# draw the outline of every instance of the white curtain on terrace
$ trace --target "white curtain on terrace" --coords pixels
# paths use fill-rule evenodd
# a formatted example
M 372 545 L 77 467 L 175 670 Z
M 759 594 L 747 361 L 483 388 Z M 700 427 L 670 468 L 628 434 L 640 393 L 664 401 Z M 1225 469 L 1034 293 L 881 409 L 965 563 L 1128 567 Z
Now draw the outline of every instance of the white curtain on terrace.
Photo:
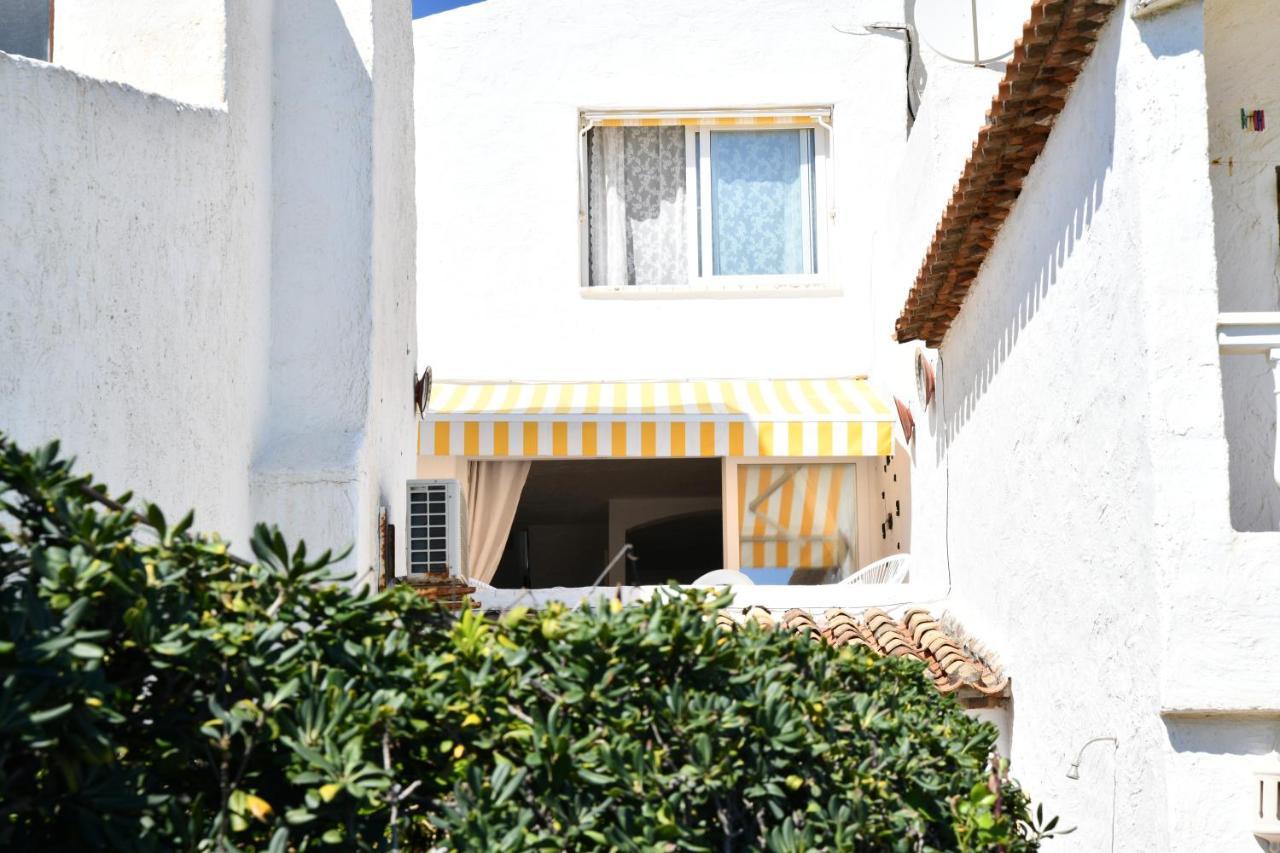
M 468 464 L 466 498 L 468 537 L 468 576 L 486 583 L 491 582 L 495 574 L 509 535 L 521 494 L 530 470 L 530 461 L 473 461 Z
M 589 202 L 590 286 L 674 285 L 688 283 L 686 217 L 686 173 L 685 128 L 675 127 L 596 127 L 590 133 Z

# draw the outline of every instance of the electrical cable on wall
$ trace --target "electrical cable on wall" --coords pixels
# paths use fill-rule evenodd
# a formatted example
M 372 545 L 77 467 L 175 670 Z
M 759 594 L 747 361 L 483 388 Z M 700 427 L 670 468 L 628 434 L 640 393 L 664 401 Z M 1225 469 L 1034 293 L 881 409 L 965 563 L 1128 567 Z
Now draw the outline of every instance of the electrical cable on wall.
M 895 31 L 904 33 L 907 49 L 906 78 L 906 105 L 908 117 L 908 133 L 917 117 L 916 105 L 921 99 L 921 94 L 914 80 L 912 72 L 917 58 L 915 29 L 910 24 L 874 23 L 862 26 L 862 32 L 832 25 L 836 31 L 846 35 L 863 36 L 874 35 L 883 31 Z
M 950 548 L 950 450 L 948 446 L 944 461 L 944 558 L 947 575 L 947 587 L 944 598 L 949 597 L 953 587 Z M 939 415 L 939 422 L 946 442 L 945 432 L 948 428 L 946 416 L 945 397 L 946 374 L 945 363 L 941 349 L 937 349 L 937 355 L 940 375 L 935 384 L 936 393 L 938 397 Z

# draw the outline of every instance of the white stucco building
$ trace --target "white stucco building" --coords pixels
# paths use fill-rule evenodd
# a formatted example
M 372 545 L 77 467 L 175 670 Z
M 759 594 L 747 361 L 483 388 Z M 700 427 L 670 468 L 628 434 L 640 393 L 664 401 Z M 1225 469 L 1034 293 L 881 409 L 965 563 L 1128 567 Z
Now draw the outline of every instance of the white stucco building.
M 908 584 L 797 585 L 738 587 L 740 602 L 809 609 L 924 606 L 948 613 L 997 658 L 1012 687 L 999 714 L 1017 778 L 1078 830 L 1053 849 L 1257 851 L 1258 784 L 1252 774 L 1280 744 L 1280 678 L 1268 650 L 1280 600 L 1271 370 L 1264 355 L 1219 355 L 1219 312 L 1278 310 L 1276 148 L 1266 122 L 1278 89 L 1275 16 L 1262 0 L 1048 1 L 1001 4 L 1003 13 L 1029 22 L 1021 52 L 977 67 L 945 58 L 914 30 L 910 53 L 898 27 L 915 22 L 925 4 L 820 2 L 523 4 L 490 0 L 415 22 L 418 185 L 419 210 L 420 358 L 437 380 L 419 436 L 419 476 L 452 478 L 504 508 L 512 531 L 494 585 L 583 586 L 623 541 L 672 559 L 648 526 L 655 517 L 720 513 L 720 567 L 751 569 L 749 509 L 769 496 L 741 474 L 752 465 L 856 465 L 855 565 L 898 551 L 912 552 Z M 722 443 L 716 416 L 730 409 L 758 433 L 775 402 L 734 404 L 703 380 L 757 381 L 861 376 L 890 411 L 892 458 L 786 444 L 738 455 Z M 798 183 L 823 235 L 788 275 L 716 278 L 730 239 L 717 171 L 727 181 Z M 814 163 L 772 178 L 716 162 L 719 119 L 760 131 L 811 130 Z M 629 190 L 627 146 L 680 147 L 687 169 L 647 167 L 660 201 L 611 232 Z M 696 569 L 714 558 L 707 528 L 664 528 Z M 532 473 L 484 483 L 471 462 L 531 461 Z M 793 413 L 803 441 L 832 418 L 798 400 Z M 684 427 L 655 426 L 650 455 L 628 430 L 660 415 Z M 803 219 L 752 220 L 808 240 Z M 936 375 L 930 403 L 916 393 L 918 364 Z M 607 580 L 643 583 L 657 578 L 615 567 Z M 602 130 L 648 128 L 614 148 Z M 892 410 L 895 397 L 911 410 L 914 437 Z M 513 596 L 482 588 L 480 597 L 499 605 Z M 653 272 L 651 238 L 669 260 Z M 605 438 L 623 420 L 621 445 Z
M 467 464 L 485 462 L 503 511 L 516 513 L 508 547 L 490 545 L 471 496 L 471 573 L 498 586 L 588 586 L 627 540 L 636 545 L 639 563 L 614 565 L 607 582 L 660 582 L 664 573 L 687 581 L 720 567 L 785 578 L 795 568 L 811 583 L 834 567 L 838 576 L 905 548 L 907 476 L 892 399 L 865 377 L 873 352 L 871 266 L 876 208 L 864 201 L 884 195 L 907 133 L 907 53 L 902 39 L 840 32 L 849 21 L 847 4 L 798 1 L 747 4 L 627 3 L 479 3 L 415 22 L 418 192 L 439 200 L 419 207 L 420 361 L 436 379 L 420 442 L 422 476 L 468 480 Z M 902 19 L 901 2 L 864 3 L 858 19 Z
M 474 578 L 484 604 L 583 598 L 597 581 L 636 596 L 666 579 L 730 578 L 739 600 L 817 629 L 827 608 L 843 608 L 846 633 L 912 648 L 946 688 L 998 722 L 1015 777 L 1075 831 L 1050 850 L 1257 851 L 1258 769 L 1280 746 L 1280 677 L 1270 643 L 1280 599 L 1274 355 L 1280 355 L 1280 148 L 1266 115 L 1280 116 L 1280 22 L 1266 0 L 1011 0 L 988 6 L 987 34 L 1022 33 L 1022 46 L 976 65 L 949 52 L 924 0 L 484 1 L 410 23 L 407 4 L 390 0 L 180 0 L 163 4 L 59 0 L 52 20 L 26 0 L 0 14 L 0 149 L 0 428 L 26 446 L 56 438 L 102 479 L 171 507 L 196 506 L 198 524 L 242 543 L 255 520 L 273 521 L 316 545 L 355 543 L 350 569 L 376 565 L 378 509 L 403 526 L 398 573 L 441 567 Z M 846 583 L 860 568 L 909 552 L 894 582 Z M 428 365 L 434 379 L 417 416 L 410 382 Z
M 913 453 L 914 552 L 924 570 L 946 568 L 951 611 L 1000 653 L 1013 688 L 1014 772 L 1081 829 L 1059 844 L 1080 849 L 1254 850 L 1259 790 L 1251 773 L 1280 739 L 1280 679 L 1268 650 L 1280 600 L 1274 496 L 1275 405 L 1266 356 L 1218 354 L 1218 312 L 1276 310 L 1277 200 L 1274 139 L 1251 115 L 1273 111 L 1278 79 L 1271 45 L 1280 32 L 1268 3 L 1208 1 L 1125 5 L 1110 16 L 1042 151 L 931 360 L 939 371 L 937 403 L 916 415 L 923 428 Z M 926 104 L 897 176 L 903 190 L 885 208 L 874 278 L 899 294 L 879 303 L 878 326 L 894 325 L 988 106 L 960 95 Z M 907 382 L 918 344 L 879 352 L 872 373 Z M 1063 775 L 1079 744 L 1099 736 L 1118 738 L 1086 752 L 1078 783 Z
M 56 438 L 100 479 L 171 508 L 195 507 L 200 528 L 219 531 L 242 549 L 254 521 L 273 521 L 316 546 L 355 546 L 349 569 L 372 567 L 379 506 L 402 513 L 404 481 L 413 472 L 414 256 L 412 49 L 407 4 L 388 0 L 345 0 L 316 4 L 278 0 L 184 0 L 166 3 L 59 0 L 53 20 L 53 63 L 0 52 L 0 383 L 0 428 L 27 447 Z M 12 49 L 27 49 L 52 3 L 7 4 L 8 13 L 38 15 Z

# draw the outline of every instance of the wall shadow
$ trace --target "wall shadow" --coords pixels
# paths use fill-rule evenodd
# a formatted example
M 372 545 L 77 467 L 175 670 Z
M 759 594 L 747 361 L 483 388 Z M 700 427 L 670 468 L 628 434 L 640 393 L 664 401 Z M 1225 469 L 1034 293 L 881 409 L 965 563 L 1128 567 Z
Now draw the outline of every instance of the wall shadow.
M 306 432 L 360 433 L 364 428 L 368 378 L 372 237 L 372 216 L 352 216 L 350 211 L 372 209 L 373 87 L 370 75 L 336 0 L 278 0 L 273 24 L 272 243 L 270 394 L 271 418 L 277 430 L 291 431 L 306 423 Z
M 1022 195 L 1005 223 L 953 330 L 967 322 L 978 323 L 981 329 L 958 345 L 950 334 L 942 341 L 940 377 L 944 405 L 931 407 L 929 418 L 938 456 L 942 458 L 969 421 L 1025 329 L 1041 311 L 1058 282 L 1060 272 L 1092 225 L 1094 217 L 1105 201 L 1105 186 L 1114 161 L 1116 121 L 1116 72 L 1121 36 L 1120 14 L 1108 23 L 1088 63 L 1076 82 L 1046 146 L 1028 176 Z

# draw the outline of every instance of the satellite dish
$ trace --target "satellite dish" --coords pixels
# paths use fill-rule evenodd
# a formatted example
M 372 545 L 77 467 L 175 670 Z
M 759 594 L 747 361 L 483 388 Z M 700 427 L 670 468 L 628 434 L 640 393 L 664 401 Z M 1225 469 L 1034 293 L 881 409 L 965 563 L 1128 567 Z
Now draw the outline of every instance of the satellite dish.
M 1030 11 L 1030 0 L 917 0 L 914 13 L 917 30 L 925 43 L 944 58 L 967 64 L 980 65 L 1001 60 L 1012 54 L 1015 42 L 1020 36 Z

